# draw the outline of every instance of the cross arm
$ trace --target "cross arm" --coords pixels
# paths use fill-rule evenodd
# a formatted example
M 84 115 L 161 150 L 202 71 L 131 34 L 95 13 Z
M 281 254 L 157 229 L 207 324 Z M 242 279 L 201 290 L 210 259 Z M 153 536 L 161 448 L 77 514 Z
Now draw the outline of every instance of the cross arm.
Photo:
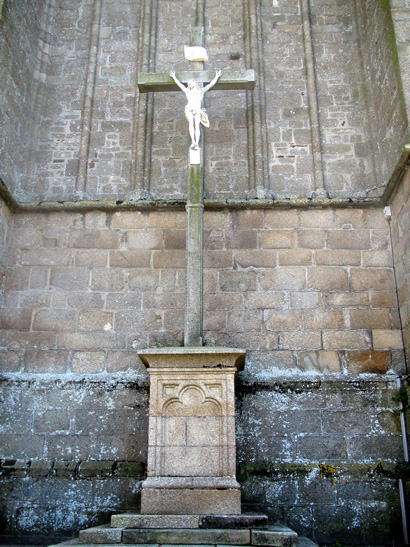
M 212 89 L 217 90 L 251 90 L 255 88 L 256 80 L 254 70 L 237 70 L 235 71 L 224 71 L 215 85 Z M 156 91 L 179 91 L 178 87 L 168 73 L 139 73 L 137 83 L 140 93 L 144 93 Z M 199 82 L 206 85 L 215 77 L 216 71 L 181 71 L 176 74 L 178 78 L 182 83 L 186 84 L 190 79 L 194 79 Z

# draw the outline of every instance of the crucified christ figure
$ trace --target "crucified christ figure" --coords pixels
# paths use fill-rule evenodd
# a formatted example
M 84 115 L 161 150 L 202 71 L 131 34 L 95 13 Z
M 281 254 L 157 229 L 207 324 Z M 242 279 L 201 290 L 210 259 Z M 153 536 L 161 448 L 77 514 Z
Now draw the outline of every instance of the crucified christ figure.
M 192 79 L 188 81 L 188 85 L 186 86 L 179 81 L 176 76 L 174 71 L 170 71 L 170 75 L 178 86 L 185 94 L 187 98 L 187 104 L 185 108 L 185 115 L 189 124 L 189 131 L 192 143 L 190 148 L 194 150 L 199 150 L 200 128 L 201 122 L 205 127 L 209 127 L 209 120 L 205 111 L 202 107 L 203 95 L 214 86 L 221 75 L 222 71 L 218 70 L 215 77 L 208 85 L 203 88 L 201 88 L 196 80 Z

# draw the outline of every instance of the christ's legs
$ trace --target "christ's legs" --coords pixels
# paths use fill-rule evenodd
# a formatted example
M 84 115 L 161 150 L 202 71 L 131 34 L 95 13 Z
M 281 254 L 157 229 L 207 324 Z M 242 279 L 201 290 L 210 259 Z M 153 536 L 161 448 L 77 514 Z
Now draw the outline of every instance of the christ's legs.
M 189 125 L 189 132 L 191 139 L 191 148 L 195 147 L 196 140 L 195 139 L 195 134 L 194 115 L 189 110 L 185 110 L 185 115 L 188 121 Z
M 193 116 L 194 128 L 195 138 L 194 145 L 194 149 L 199 149 L 200 129 L 200 113 L 198 112 Z

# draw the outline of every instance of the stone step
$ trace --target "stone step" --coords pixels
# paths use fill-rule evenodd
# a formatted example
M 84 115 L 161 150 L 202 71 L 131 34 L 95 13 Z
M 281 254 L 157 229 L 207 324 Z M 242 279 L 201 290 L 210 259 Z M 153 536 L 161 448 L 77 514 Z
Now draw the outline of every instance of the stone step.
M 122 514 L 112 515 L 111 520 L 111 528 L 142 528 L 151 529 L 159 528 L 168 529 L 191 528 L 199 528 L 200 522 L 200 515 L 145 515 L 138 513 L 126 513 Z
M 150 529 L 157 528 L 169 529 L 194 528 L 215 529 L 238 528 L 268 528 L 268 517 L 260 513 L 247 513 L 239 515 L 144 515 L 137 513 L 125 513 L 111 516 L 111 528 L 146 528 Z
M 108 525 L 81 530 L 79 537 L 79 543 L 83 547 L 87 545 L 117 545 L 121 544 L 146 545 L 226 545 L 235 546 L 244 545 L 286 547 L 298 547 L 298 536 L 293 530 L 283 526 L 271 526 L 266 529 L 256 528 L 230 528 L 220 529 L 208 528 L 174 529 L 176 528 L 159 529 L 112 528 Z
M 269 525 L 267 515 L 260 513 L 243 513 L 240 515 L 208 515 L 200 517 L 199 528 L 206 528 L 210 529 L 215 528 L 223 529 L 228 528 L 260 528 L 267 529 Z
M 299 535 L 298 540 L 298 547 L 319 547 L 317 543 L 313 542 L 313 541 L 306 537 L 300 537 Z
M 54 545 L 50 545 L 49 547 L 96 547 L 96 543 L 80 543 L 78 538 L 70 540 Z M 318 545 L 309 539 L 305 537 L 298 537 L 297 547 L 318 547 Z M 137 547 L 170 547 L 169 545 L 151 544 L 139 544 L 134 546 Z M 209 544 L 204 544 L 199 546 L 190 544 L 189 547 L 222 547 L 221 545 Z M 113 544 L 106 543 L 100 543 L 97 547 L 112 547 Z M 172 544 L 172 547 L 187 547 L 187 544 Z M 128 547 L 134 547 L 132 544 L 128 544 Z M 286 543 L 282 543 L 282 547 L 285 547 Z M 230 547 L 240 547 L 231 545 Z M 294 545 L 292 542 L 290 545 Z
M 189 545 L 185 544 L 127 544 L 127 547 L 223 547 L 223 544 L 202 544 L 194 545 L 190 543 Z M 77 547 L 95 547 L 96 544 L 80 544 L 77 539 L 72 541 L 50 546 L 48 547 Z M 298 539 L 297 547 L 319 547 L 319 545 L 312 541 L 307 538 L 301 538 Z M 98 544 L 98 547 L 112 547 L 112 544 Z M 238 546 L 230 545 L 230 547 L 243 547 L 243 545 Z M 15 547 L 14 545 L 9 547 Z
M 269 526 L 267 530 L 255 529 L 251 529 L 251 545 L 263 546 L 267 545 L 277 547 L 298 547 L 298 534 L 286 526 L 277 525 L 275 526 Z
M 80 531 L 79 536 L 79 544 L 87 544 L 118 544 L 122 542 L 122 538 L 123 528 L 111 528 L 110 525 L 102 525 L 85 529 Z
M 166 529 L 125 529 L 123 532 L 123 543 L 130 544 L 174 544 L 197 545 L 203 545 L 208 544 L 213 545 L 217 544 L 226 545 L 249 545 L 251 540 L 251 533 L 249 529 Z

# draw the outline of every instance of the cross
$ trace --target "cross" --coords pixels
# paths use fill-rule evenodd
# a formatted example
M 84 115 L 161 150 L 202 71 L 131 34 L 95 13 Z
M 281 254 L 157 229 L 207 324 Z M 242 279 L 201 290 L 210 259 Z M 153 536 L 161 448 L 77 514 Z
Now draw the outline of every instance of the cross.
M 200 150 L 189 150 L 189 171 L 186 209 L 187 213 L 186 244 L 186 267 L 187 277 L 184 345 L 188 347 L 203 346 L 203 312 L 202 307 L 203 293 L 203 187 L 201 169 L 201 157 Z M 211 88 L 217 90 L 253 90 L 256 83 L 254 70 L 224 71 Z M 140 93 L 174 91 L 180 92 L 180 89 L 169 73 L 139 73 L 137 81 L 138 88 Z M 190 71 L 178 72 L 176 76 L 183 85 L 194 79 L 201 87 L 213 81 L 217 74 L 213 71 L 204 70 L 203 61 L 194 60 L 190 62 Z M 203 39 L 204 31 L 203 27 L 194 27 L 191 32 L 190 46 L 198 46 L 203 48 Z

